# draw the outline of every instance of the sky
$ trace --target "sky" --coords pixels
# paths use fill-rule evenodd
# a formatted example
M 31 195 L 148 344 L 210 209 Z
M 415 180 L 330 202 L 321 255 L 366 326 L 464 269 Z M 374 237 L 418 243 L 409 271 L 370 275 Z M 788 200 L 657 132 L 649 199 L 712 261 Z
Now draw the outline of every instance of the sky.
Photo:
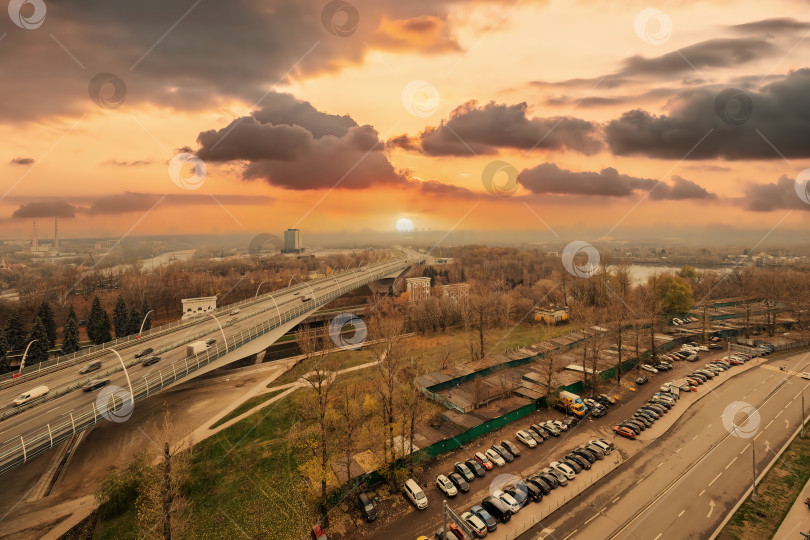
M 753 245 L 774 232 L 802 234 L 809 227 L 810 137 L 810 5 L 805 1 L 662 1 L 656 5 L 628 0 L 415 0 L 411 1 L 207 0 L 79 1 L 10 0 L 7 17 L 0 17 L 0 138 L 0 238 L 28 238 L 32 221 L 59 217 L 63 236 L 131 236 L 179 233 L 279 232 L 291 226 L 312 232 L 393 231 L 398 221 L 408 219 L 418 230 L 521 231 L 546 242 L 588 232 L 589 240 L 635 238 L 640 234 L 709 236 L 723 230 L 750 230 Z

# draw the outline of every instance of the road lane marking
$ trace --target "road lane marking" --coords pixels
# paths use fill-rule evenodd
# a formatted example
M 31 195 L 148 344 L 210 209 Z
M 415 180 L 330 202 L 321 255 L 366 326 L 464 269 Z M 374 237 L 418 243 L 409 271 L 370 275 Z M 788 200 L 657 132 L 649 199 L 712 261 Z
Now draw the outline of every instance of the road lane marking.
M 736 456 L 726 465 L 725 470 L 726 470 L 735 462 L 738 457 L 739 456 Z
M 699 435 L 695 435 L 692 439 L 693 440 L 697 438 L 698 436 Z
M 708 485 L 708 487 L 711 487 L 714 482 L 722 475 L 722 473 L 721 471 Z
M 599 512 L 600 514 L 604 512 L 605 511 L 607 507 L 606 506 L 602 508 Z
M 713 425 L 711 424 L 709 424 L 707 427 L 708 428 L 709 428 Z
M 773 420 L 771 420 L 765 427 L 764 429 L 767 429 L 773 422 Z
M 660 468 L 664 463 L 662 462 L 655 468 Z
M 616 503 L 621 497 L 621 496 L 617 497 L 612 501 L 612 503 Z
M 703 490 L 699 493 L 699 496 L 701 496 L 705 493 L 705 489 Z
M 780 410 L 775 416 L 775 418 L 778 418 L 782 413 L 783 411 L 784 413 L 784 409 Z
M 572 536 L 576 533 L 578 529 L 574 529 L 570 534 L 563 538 L 563 540 L 566 540 Z
M 749 444 L 744 447 L 746 448 L 742 448 L 744 449 L 738 454 L 741 455 L 746 451 L 749 446 L 750 448 L 750 442 Z
M 685 513 L 685 509 L 683 510 L 679 513 L 677 517 L 679 518 Z
M 682 448 L 683 447 L 679 448 L 674 452 L 676 453 L 680 452 Z
M 754 441 L 755 440 L 761 436 L 762 432 L 761 430 L 760 432 L 758 432 L 756 436 L 754 437 Z
M 586 525 L 591 521 L 599 516 L 599 514 L 597 513 L 586 521 L 585 524 Z
M 654 540 L 658 540 L 662 535 L 662 533 L 659 533 L 655 538 Z

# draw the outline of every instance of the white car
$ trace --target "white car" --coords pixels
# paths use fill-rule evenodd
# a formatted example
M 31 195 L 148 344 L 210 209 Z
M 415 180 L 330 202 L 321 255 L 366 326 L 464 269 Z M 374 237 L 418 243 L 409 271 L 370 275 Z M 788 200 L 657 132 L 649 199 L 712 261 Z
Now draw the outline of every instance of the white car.
M 453 497 L 457 495 L 458 492 L 456 486 L 443 474 L 438 476 L 436 481 L 437 487 L 449 497 Z
M 550 463 L 551 468 L 556 470 L 566 476 L 570 480 L 574 480 L 576 473 L 572 468 L 565 464 L 555 461 Z
M 494 450 L 490 448 L 486 450 L 485 454 L 489 459 L 491 461 L 496 465 L 500 467 L 504 466 L 506 464 L 504 459 Z
M 593 444 L 603 449 L 606 455 L 611 453 L 612 451 L 611 445 L 607 443 L 600 440 L 595 439 L 588 442 L 591 444 Z
M 804 379 L 810 380 L 810 372 L 805 372 L 801 373 L 801 378 Z
M 237 308 L 232 310 L 229 312 L 229 315 L 233 316 L 238 314 L 241 311 L 239 310 L 241 309 Z
M 568 430 L 569 426 L 558 420 L 549 421 L 556 426 L 560 432 L 563 432 Z
M 466 512 L 460 515 L 461 519 L 467 522 L 468 526 L 473 529 L 474 532 L 477 537 L 484 537 L 487 533 L 487 529 L 485 524 L 479 517 L 474 514 L 470 512 Z
M 507 505 L 512 513 L 512 514 L 516 514 L 520 510 L 520 506 L 518 503 L 511 495 L 500 490 L 496 490 L 492 493 L 492 497 L 499 499 Z
M 528 432 L 520 430 L 516 434 L 516 439 L 530 448 L 534 448 L 537 446 L 537 442 Z
M 672 322 L 673 325 L 678 326 L 680 325 L 679 321 L 678 323 L 677 320 L 678 319 L 673 319 Z
M 640 368 L 651 373 L 658 373 L 658 370 L 648 364 L 642 364 Z

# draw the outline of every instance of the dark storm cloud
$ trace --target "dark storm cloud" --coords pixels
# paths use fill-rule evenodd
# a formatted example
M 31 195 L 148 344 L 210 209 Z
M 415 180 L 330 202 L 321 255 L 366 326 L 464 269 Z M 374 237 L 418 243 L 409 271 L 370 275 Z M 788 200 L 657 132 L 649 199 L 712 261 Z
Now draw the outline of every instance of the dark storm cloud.
M 399 137 L 389 140 L 390 144 L 408 149 L 419 148 L 423 153 L 433 156 L 451 155 L 458 156 L 468 156 L 497 153 L 500 148 L 573 150 L 589 155 L 598 152 L 602 146 L 595 124 L 581 119 L 569 117 L 527 118 L 527 104 L 504 105 L 491 102 L 481 107 L 473 100 L 458 107 L 438 127 L 430 127 L 415 138 Z
M 718 197 L 691 181 L 674 175 L 672 185 L 647 178 L 641 178 L 619 173 L 616 169 L 608 167 L 598 172 L 576 172 L 559 168 L 555 163 L 544 163 L 533 168 L 522 171 L 518 177 L 518 182 L 531 192 L 539 194 L 576 195 L 612 197 L 628 197 L 639 192 L 649 192 L 652 200 L 714 199 Z
M 0 65 L 7 76 L 0 78 L 0 94 L 16 98 L 0 101 L 0 122 L 65 114 L 78 115 L 97 108 L 88 95 L 88 85 L 97 73 L 106 72 L 119 76 L 126 88 L 123 107 L 148 103 L 183 110 L 214 106 L 233 98 L 257 104 L 268 88 L 291 79 L 300 80 L 359 64 L 371 52 L 366 43 L 384 42 L 389 48 L 435 55 L 449 50 L 441 41 L 454 43 L 448 11 L 458 0 L 417 0 L 410 2 L 387 0 L 351 0 L 359 21 L 346 37 L 334 36 L 332 22 L 321 17 L 328 0 L 274 0 L 270 3 L 244 0 L 190 2 L 175 0 L 141 0 L 137 2 L 112 2 L 104 0 L 66 0 L 47 2 L 47 14 L 43 27 L 34 31 L 16 27 L 4 16 L 3 56 Z M 482 0 L 478 3 L 504 4 L 509 0 Z
M 151 209 L 159 202 L 158 206 L 203 206 L 220 204 L 229 206 L 236 205 L 245 205 L 249 206 L 267 204 L 273 201 L 272 197 L 249 195 L 232 195 L 224 194 L 216 195 L 192 193 L 172 194 L 167 195 L 131 192 L 98 197 L 92 200 L 88 208 L 81 210 L 91 215 L 105 215 L 132 212 L 142 212 Z
M 66 218 L 73 218 L 76 214 L 77 208 L 70 204 L 64 201 L 38 201 L 24 204 L 12 213 L 12 218 L 23 219 L 31 219 L 55 217 Z
M 290 95 L 273 93 L 267 96 L 265 107 L 245 117 L 237 118 L 224 129 L 201 132 L 198 137 L 199 148 L 195 153 L 204 160 L 215 162 L 243 161 L 247 163 L 242 174 L 245 179 L 262 179 L 273 185 L 299 190 L 329 188 L 362 189 L 378 184 L 405 183 L 405 178 L 395 170 L 384 153 L 384 148 L 375 129 L 370 126 L 359 126 L 350 117 L 333 115 L 319 112 L 308 103 L 297 100 Z
M 122 161 L 116 160 L 109 160 L 103 163 L 103 165 L 121 167 L 135 167 L 148 165 L 152 163 L 151 161 L 143 160 Z
M 28 165 L 33 164 L 35 160 L 32 158 L 22 157 L 18 157 L 13 159 L 8 163 L 12 164 L 19 165 Z
M 777 35 L 787 33 L 810 30 L 810 23 L 805 22 L 790 18 L 771 18 L 758 21 L 730 26 L 729 28 L 737 32 L 751 34 L 760 34 Z
M 764 212 L 778 210 L 810 210 L 810 204 L 803 201 L 796 192 L 796 184 L 794 180 L 782 174 L 776 183 L 758 184 L 749 184 L 745 190 L 745 195 L 741 200 L 744 207 L 751 211 Z M 806 192 L 806 196 L 810 198 L 810 192 Z
M 624 96 L 589 96 L 582 98 L 577 97 L 561 96 L 546 99 L 546 104 L 554 106 L 575 106 L 585 108 L 589 108 L 605 106 L 615 106 L 631 104 L 636 104 L 657 101 L 668 98 L 677 94 L 679 90 L 672 88 L 655 88 L 640 94 Z
M 633 110 L 608 123 L 605 129 L 607 143 L 615 155 L 640 155 L 665 159 L 685 159 L 695 160 L 721 158 L 730 160 L 770 159 L 795 158 L 810 157 L 810 99 L 810 70 L 802 69 L 790 73 L 779 80 L 747 94 L 751 107 L 750 118 L 737 112 L 739 99 L 720 103 L 718 97 L 724 88 L 704 88 L 686 91 L 672 101 L 668 114 L 658 116 L 642 110 Z M 718 113 L 718 105 L 732 117 L 739 117 L 737 124 L 724 121 Z

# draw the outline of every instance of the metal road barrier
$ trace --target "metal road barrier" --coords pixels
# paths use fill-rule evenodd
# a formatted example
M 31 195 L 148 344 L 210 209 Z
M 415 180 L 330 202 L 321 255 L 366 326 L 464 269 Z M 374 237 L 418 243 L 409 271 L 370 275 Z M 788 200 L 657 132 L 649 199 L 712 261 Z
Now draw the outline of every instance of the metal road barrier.
M 123 400 L 112 398 L 113 406 L 110 410 L 100 410 L 94 402 L 64 414 L 69 416 L 57 424 L 48 424 L 25 434 L 0 443 L 0 475 L 49 450 L 78 433 L 94 426 L 106 417 L 134 404 L 185 378 L 227 354 L 225 349 L 217 342 L 215 346 L 193 356 L 187 356 L 141 378 L 132 385 L 133 403 L 127 403 Z M 233 351 L 289 321 L 312 310 L 313 305 L 323 305 L 358 287 L 379 279 L 395 270 L 405 269 L 416 261 L 404 260 L 395 265 L 386 264 L 378 271 L 362 275 L 356 283 L 316 297 L 310 302 L 305 303 L 252 327 L 240 332 L 229 339 L 228 351 Z M 110 374 L 115 370 L 106 370 L 104 374 Z

